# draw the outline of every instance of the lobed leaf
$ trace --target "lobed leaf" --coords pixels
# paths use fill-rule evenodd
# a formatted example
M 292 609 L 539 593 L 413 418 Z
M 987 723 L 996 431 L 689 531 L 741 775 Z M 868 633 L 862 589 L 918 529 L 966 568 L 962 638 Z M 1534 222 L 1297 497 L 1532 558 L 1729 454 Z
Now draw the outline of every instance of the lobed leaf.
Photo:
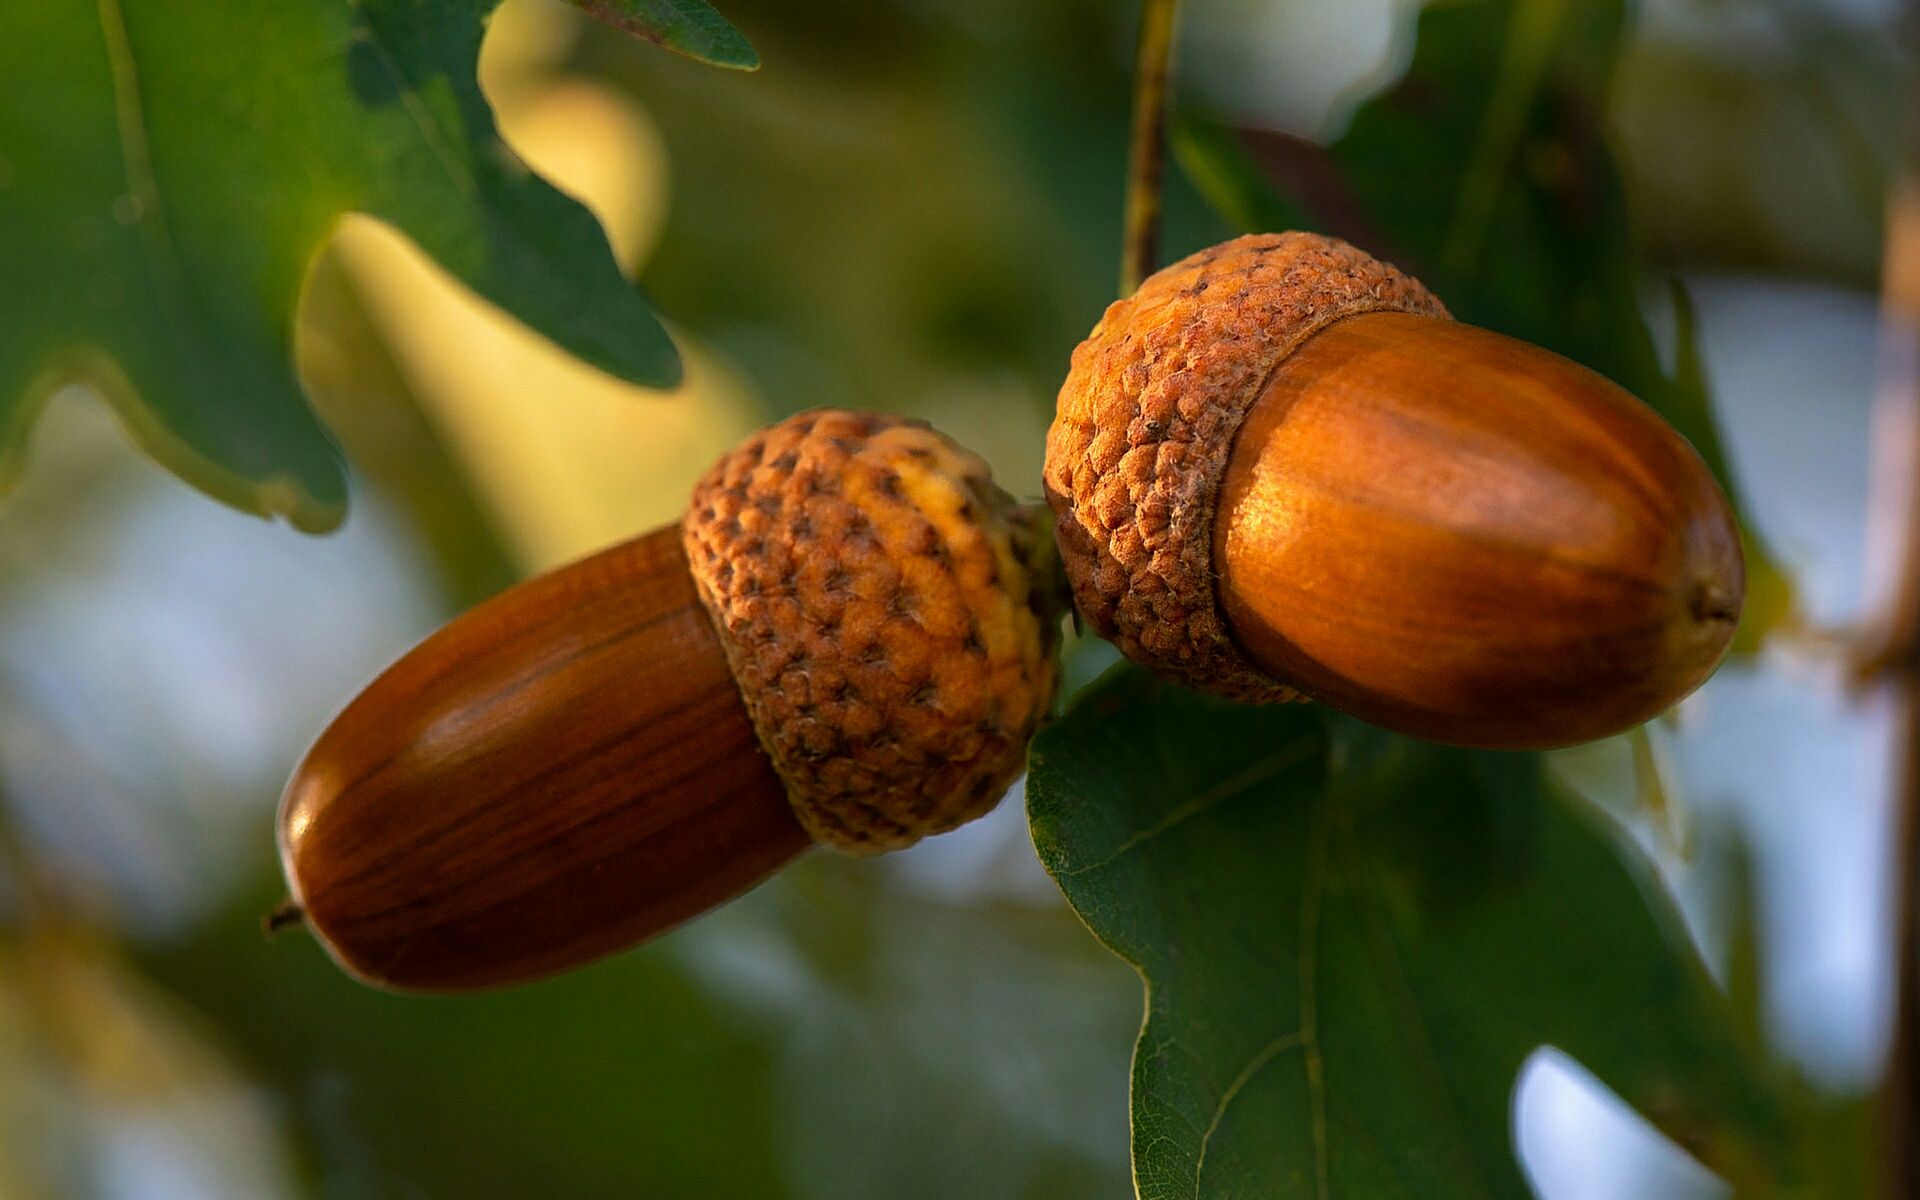
M 1639 856 L 1588 812 L 1549 787 L 1538 756 L 1453 750 L 1375 732 L 1315 706 L 1235 707 L 1124 670 L 1108 678 L 1035 742 L 1028 792 L 1032 832 L 1042 860 L 1093 932 L 1142 973 L 1148 1012 L 1134 1054 L 1132 1099 L 1134 1176 L 1142 1200 L 1228 1196 L 1477 1197 L 1529 1195 L 1511 1144 L 1510 1098 L 1523 1063 L 1540 1046 L 1557 1046 L 1711 1164 L 1744 1172 L 1776 1143 L 1780 1118 L 1674 912 Z
M 79 380 L 101 388 L 139 441 L 176 472 L 227 502 L 318 530 L 341 519 L 346 493 L 339 455 L 304 402 L 291 365 L 293 311 L 309 261 L 343 213 L 369 213 L 403 231 L 466 285 L 573 354 L 611 373 L 649 386 L 672 386 L 681 369 L 672 343 L 644 300 L 619 273 L 600 227 L 585 209 L 534 175 L 500 139 L 474 73 L 488 0 L 211 0 L 190 5 L 18 0 L 0 11 L 0 376 L 0 477 L 16 469 L 37 406 L 58 387 Z

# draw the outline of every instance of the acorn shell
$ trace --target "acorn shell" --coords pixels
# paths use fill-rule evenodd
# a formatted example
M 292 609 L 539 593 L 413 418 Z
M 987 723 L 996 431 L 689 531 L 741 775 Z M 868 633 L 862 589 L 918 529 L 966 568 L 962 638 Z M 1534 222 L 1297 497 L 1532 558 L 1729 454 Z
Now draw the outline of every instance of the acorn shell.
M 1264 702 L 1294 698 L 1294 692 L 1246 657 L 1229 632 L 1216 593 L 1211 547 L 1214 512 L 1234 437 L 1272 369 L 1313 333 L 1346 316 L 1389 309 L 1444 317 L 1444 307 L 1415 280 L 1337 239 L 1304 233 L 1244 236 L 1189 256 L 1151 276 L 1132 296 L 1115 302 L 1073 354 L 1048 437 L 1044 483 L 1057 519 L 1059 550 L 1079 611 L 1097 633 L 1165 677 L 1239 699 Z
M 1394 312 L 1344 319 L 1306 342 L 1276 370 L 1247 417 L 1231 459 L 1214 529 L 1213 556 L 1229 626 L 1254 661 L 1306 694 L 1373 723 L 1433 740 L 1492 748 L 1545 748 L 1601 738 L 1656 716 L 1700 686 L 1725 654 L 1736 627 L 1745 585 L 1739 536 L 1723 493 L 1692 447 L 1642 403 L 1595 372 L 1521 341 L 1469 326 Z
M 1724 495 L 1695 451 L 1645 405 L 1599 375 L 1538 347 L 1453 322 L 1417 282 L 1343 243 L 1311 234 L 1240 237 L 1167 268 L 1109 311 L 1075 354 L 1049 438 L 1046 478 L 1064 565 L 1083 615 L 1130 657 L 1181 683 L 1246 701 L 1313 698 L 1398 732 L 1476 747 L 1523 748 L 1566 745 L 1615 733 L 1675 705 L 1709 675 L 1729 647 L 1745 590 L 1739 536 Z
M 462 991 L 536 979 L 632 946 L 750 887 L 810 845 L 754 732 L 688 571 L 678 530 L 670 526 L 510 588 L 441 628 L 381 674 L 336 717 L 298 766 L 284 794 L 279 823 L 279 851 L 293 900 L 308 926 L 346 970 L 369 983 L 409 991 Z

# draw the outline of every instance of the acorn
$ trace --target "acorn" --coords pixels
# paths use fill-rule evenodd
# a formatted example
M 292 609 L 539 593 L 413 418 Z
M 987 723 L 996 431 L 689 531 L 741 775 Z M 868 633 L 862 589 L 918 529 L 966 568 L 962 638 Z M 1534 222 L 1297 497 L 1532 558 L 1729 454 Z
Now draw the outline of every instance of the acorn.
M 1702 684 L 1728 650 L 1743 599 L 1745 565 L 1726 498 L 1697 453 L 1652 411 L 1607 379 L 1541 348 L 1452 321 L 1441 303 L 1413 278 L 1335 238 L 1289 233 L 1240 237 L 1170 265 L 1110 308 L 1074 354 L 1049 434 L 1044 482 L 1079 613 L 1130 657 L 1173 681 L 1249 702 L 1310 698 L 1399 733 L 1477 748 L 1548 748 L 1599 739 L 1660 714 Z
M 553 974 L 639 943 L 747 889 L 813 844 L 856 855 L 900 848 L 987 812 L 1014 779 L 1056 687 L 1057 568 L 1046 533 L 991 480 L 985 462 L 918 422 L 874 414 L 817 410 L 777 423 L 727 455 L 696 485 L 685 520 L 514 587 L 443 626 L 378 677 L 325 730 L 294 773 L 281 805 L 278 842 L 295 912 L 348 972 L 372 984 L 412 992 L 494 987 Z

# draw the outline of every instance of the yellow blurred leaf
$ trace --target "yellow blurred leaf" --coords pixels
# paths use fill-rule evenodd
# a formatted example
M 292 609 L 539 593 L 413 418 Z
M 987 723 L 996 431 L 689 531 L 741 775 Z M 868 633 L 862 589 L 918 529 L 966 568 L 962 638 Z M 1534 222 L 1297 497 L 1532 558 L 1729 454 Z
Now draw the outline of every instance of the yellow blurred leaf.
M 562 0 L 503 0 L 489 17 L 477 73 L 483 90 L 497 105 L 501 90 L 523 82 L 540 73 L 555 70 L 572 49 L 586 20 L 578 10 Z
M 745 384 L 711 356 L 681 340 L 688 381 L 672 394 L 627 385 L 572 358 L 464 290 L 401 237 L 370 219 L 351 219 L 337 233 L 334 250 L 390 348 L 402 375 L 497 521 L 522 569 L 542 570 L 679 516 L 691 485 L 705 468 L 758 422 L 760 411 Z M 583 202 L 602 222 L 623 266 L 631 271 L 659 233 L 666 204 L 666 162 L 657 134 L 640 108 L 610 89 L 576 79 L 545 83 L 508 77 L 494 88 L 501 128 L 520 154 Z

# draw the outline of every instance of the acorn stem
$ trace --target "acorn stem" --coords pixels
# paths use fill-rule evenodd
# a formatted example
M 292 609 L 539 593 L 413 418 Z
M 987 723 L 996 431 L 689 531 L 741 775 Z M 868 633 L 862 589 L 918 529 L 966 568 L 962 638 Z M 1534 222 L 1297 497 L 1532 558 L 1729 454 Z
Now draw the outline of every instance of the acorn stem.
M 1167 91 L 1176 0 L 1143 0 L 1136 58 L 1134 103 L 1124 222 L 1120 294 L 1131 294 L 1157 265 L 1164 168 Z

